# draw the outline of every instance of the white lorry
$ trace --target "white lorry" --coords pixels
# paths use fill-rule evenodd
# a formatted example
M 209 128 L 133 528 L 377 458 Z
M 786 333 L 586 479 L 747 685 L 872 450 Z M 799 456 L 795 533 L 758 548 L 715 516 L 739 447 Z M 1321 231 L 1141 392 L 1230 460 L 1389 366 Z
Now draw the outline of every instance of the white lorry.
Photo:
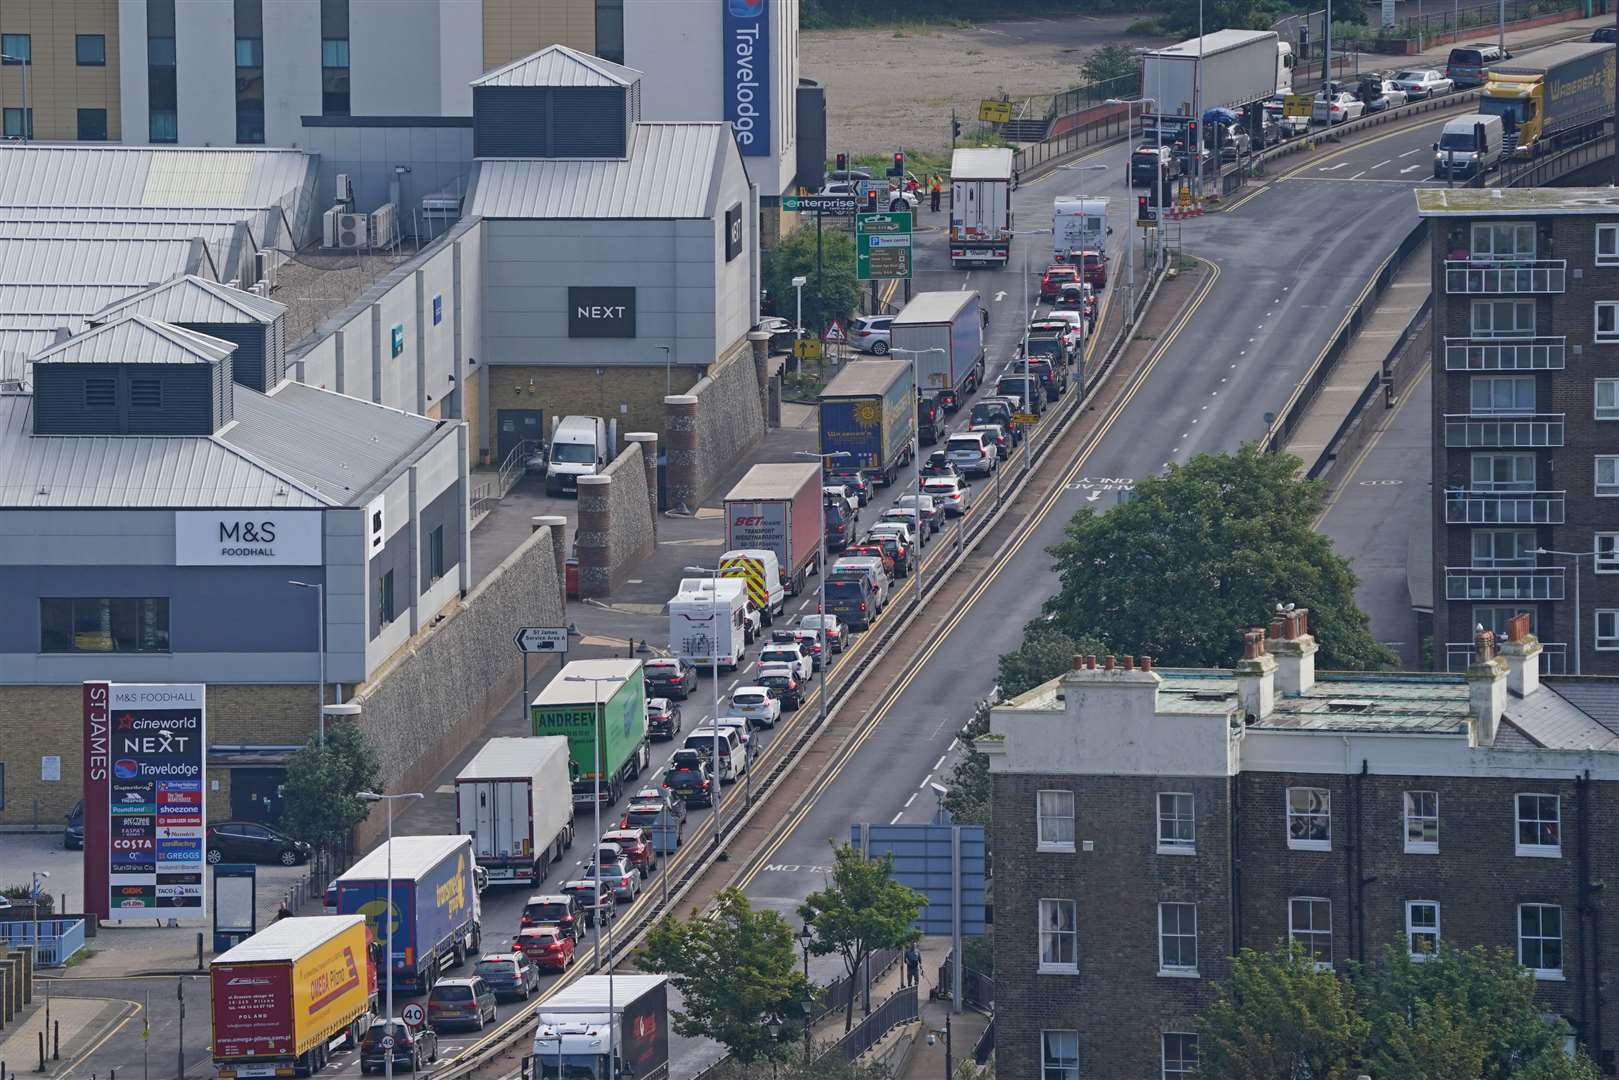
M 1053 257 L 1055 262 L 1068 262 L 1072 252 L 1088 250 L 1098 252 L 1104 252 L 1108 229 L 1107 222 L 1108 199 L 1102 198 L 1061 196 L 1054 199 L 1053 216 Z
M 490 738 L 456 778 L 457 831 L 471 836 L 478 864 L 487 871 L 490 884 L 540 884 L 550 863 L 558 861 L 573 841 L 574 817 L 568 741 L 562 736 Z
M 960 267 L 974 265 L 1004 266 L 1008 263 L 1013 226 L 1013 216 L 1010 196 L 1014 157 L 1011 148 L 954 149 L 951 165 L 950 250 L 953 266 Z
M 1156 108 L 1160 115 L 1195 118 L 1214 108 L 1239 109 L 1291 90 L 1294 58 L 1291 47 L 1273 31 L 1229 29 L 1207 33 L 1201 40 L 1193 38 L 1162 49 L 1143 53 L 1142 95 L 1159 103 Z
M 734 671 L 743 657 L 746 645 L 746 607 L 748 595 L 746 582 L 739 578 L 686 578 L 681 581 L 679 591 L 668 603 L 670 652 L 701 670 L 709 669 L 716 661 L 723 670 Z
M 585 976 L 554 995 L 535 1009 L 536 1022 L 532 1057 L 524 1062 L 522 1080 L 604 1080 L 614 1074 L 639 1080 L 664 1080 L 669 1076 L 667 980 L 664 975 Z

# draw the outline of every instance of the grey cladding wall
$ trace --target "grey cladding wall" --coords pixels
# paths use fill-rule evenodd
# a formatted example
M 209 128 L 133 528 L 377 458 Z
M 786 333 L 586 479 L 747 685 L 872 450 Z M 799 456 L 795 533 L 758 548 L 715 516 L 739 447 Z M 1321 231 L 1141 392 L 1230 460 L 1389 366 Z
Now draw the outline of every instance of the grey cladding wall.
M 474 153 L 480 157 L 596 157 L 623 158 L 627 152 L 628 120 L 632 107 L 622 88 L 477 87 L 474 91 Z
M 370 610 L 368 614 L 368 640 L 376 640 L 385 625 L 382 619 L 383 594 L 382 583 L 388 573 L 392 572 L 392 620 L 408 617 L 412 599 L 409 550 L 411 531 L 408 527 L 398 529 L 388 540 L 382 552 L 370 560 L 368 568 L 369 580 Z
M 233 354 L 232 377 L 244 385 L 263 392 L 273 388 L 273 383 L 266 384 L 265 364 L 267 327 L 257 323 L 182 323 L 177 325 L 234 343 L 237 347 Z
M 228 359 L 218 364 L 123 364 L 39 363 L 34 366 L 34 433 L 45 435 L 211 435 L 229 419 L 231 366 Z
M 446 574 L 459 563 L 461 556 L 461 534 L 456 524 L 457 518 L 459 488 L 452 487 L 445 490 L 422 510 L 419 516 L 419 525 L 421 538 L 420 575 L 423 591 L 436 580 L 432 563 L 434 543 L 433 537 L 435 529 L 442 529 L 442 558 L 439 571 Z

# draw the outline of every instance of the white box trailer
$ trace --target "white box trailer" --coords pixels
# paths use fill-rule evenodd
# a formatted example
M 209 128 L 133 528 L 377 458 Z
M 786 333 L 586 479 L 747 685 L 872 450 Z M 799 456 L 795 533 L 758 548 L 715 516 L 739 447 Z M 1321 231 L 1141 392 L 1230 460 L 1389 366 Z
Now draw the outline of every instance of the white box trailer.
M 1278 92 L 1278 71 L 1290 72 L 1291 52 L 1274 31 L 1226 29 L 1203 35 L 1201 49 L 1201 113 L 1216 108 L 1236 109 L 1269 98 Z M 1169 47 L 1144 53 L 1142 96 L 1156 100 L 1158 114 L 1197 118 L 1200 53 L 1198 37 Z
M 710 669 L 717 659 L 722 670 L 732 671 L 737 668 L 746 648 L 746 617 L 747 583 L 741 578 L 688 578 L 681 581 L 680 590 L 669 602 L 669 647 L 672 654 L 703 670 Z
M 951 168 L 950 251 L 953 265 L 958 267 L 976 264 L 1005 266 L 1009 259 L 1013 220 L 1010 195 L 1014 161 L 1011 148 L 975 148 L 953 150 Z
M 573 840 L 574 816 L 568 740 L 560 736 L 490 738 L 455 779 L 459 831 L 471 835 L 477 862 L 486 869 L 491 884 L 539 884 L 550 864 L 560 860 Z

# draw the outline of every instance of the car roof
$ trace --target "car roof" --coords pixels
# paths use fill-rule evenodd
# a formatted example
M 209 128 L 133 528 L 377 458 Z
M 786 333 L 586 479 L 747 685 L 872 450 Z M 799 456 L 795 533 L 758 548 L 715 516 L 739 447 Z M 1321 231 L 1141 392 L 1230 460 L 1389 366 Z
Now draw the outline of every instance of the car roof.
M 435 989 L 450 986 L 464 986 L 469 987 L 473 985 L 476 980 L 472 977 L 456 977 L 452 978 L 439 978 L 435 984 Z
M 650 707 L 667 707 L 671 705 L 671 699 L 664 697 L 652 697 L 647 699 L 647 705 Z
M 534 894 L 529 896 L 525 904 L 556 902 L 567 902 L 573 898 L 564 894 L 554 893 L 549 894 Z
M 522 928 L 519 932 L 519 937 L 524 936 L 537 936 L 559 934 L 561 929 L 554 924 L 540 924 L 540 925 Z
M 491 961 L 525 962 L 526 958 L 521 953 L 515 952 L 508 953 L 487 953 L 481 956 L 478 961 L 479 964 Z M 519 931 L 520 935 L 538 927 L 526 927 Z

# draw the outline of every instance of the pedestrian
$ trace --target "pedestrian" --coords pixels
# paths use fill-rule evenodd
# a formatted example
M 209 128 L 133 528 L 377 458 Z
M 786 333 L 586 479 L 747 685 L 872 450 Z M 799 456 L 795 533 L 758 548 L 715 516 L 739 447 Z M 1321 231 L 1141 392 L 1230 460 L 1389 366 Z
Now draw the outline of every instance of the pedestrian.
M 905 973 L 905 986 L 912 987 L 918 986 L 921 961 L 921 955 L 914 942 L 907 946 L 904 953 Z
M 931 178 L 930 190 L 931 212 L 939 212 L 941 208 L 941 182 L 939 176 L 935 175 Z

